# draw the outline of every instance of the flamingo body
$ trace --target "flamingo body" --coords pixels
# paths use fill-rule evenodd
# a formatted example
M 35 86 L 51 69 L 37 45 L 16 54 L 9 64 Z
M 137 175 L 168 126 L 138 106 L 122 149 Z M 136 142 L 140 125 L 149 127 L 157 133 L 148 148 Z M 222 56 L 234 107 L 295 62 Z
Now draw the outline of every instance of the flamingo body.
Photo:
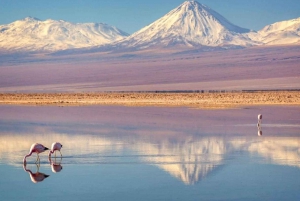
M 24 157 L 23 161 L 24 165 L 26 162 L 26 158 L 32 155 L 32 153 L 36 153 L 37 155 L 37 160 L 39 160 L 39 154 L 47 150 L 49 150 L 49 149 L 41 144 L 37 143 L 34 144 L 33 143 L 29 151 L 29 154 Z
M 51 153 L 52 155 L 55 151 L 59 151 L 62 157 L 62 155 L 60 151 L 63 145 L 58 142 L 54 142 L 51 147 L 51 149 L 49 153 L 49 157 L 51 157 Z
M 259 114 L 258 116 L 258 120 L 261 120 L 262 118 L 262 114 Z
M 259 114 L 258 117 L 258 124 L 261 124 L 262 120 L 262 114 Z

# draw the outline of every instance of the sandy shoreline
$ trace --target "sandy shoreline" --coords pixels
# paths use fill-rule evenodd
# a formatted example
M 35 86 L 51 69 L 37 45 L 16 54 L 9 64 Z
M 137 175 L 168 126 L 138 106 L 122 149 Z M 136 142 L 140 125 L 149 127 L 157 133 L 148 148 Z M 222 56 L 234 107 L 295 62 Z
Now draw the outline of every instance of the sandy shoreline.
M 232 108 L 246 106 L 269 105 L 283 105 L 300 106 L 300 92 L 290 91 L 281 91 L 279 92 L 255 92 L 251 93 L 247 92 L 213 93 L 41 93 L 19 94 L 0 94 L 0 104 L 5 105 L 40 105 L 45 106 L 49 105 L 66 106 L 102 105 L 113 105 L 136 106 L 156 106 L 179 107 L 208 108 Z

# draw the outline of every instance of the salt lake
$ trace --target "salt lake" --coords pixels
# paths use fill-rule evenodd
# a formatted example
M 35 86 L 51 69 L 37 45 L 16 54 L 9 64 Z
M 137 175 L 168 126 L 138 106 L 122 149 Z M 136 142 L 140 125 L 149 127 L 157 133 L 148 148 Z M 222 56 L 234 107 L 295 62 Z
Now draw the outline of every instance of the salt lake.
M 102 106 L 66 107 L 12 106 L 2 105 L 0 111 L 0 200 L 51 200 L 55 199 L 68 200 L 213 200 L 300 200 L 300 108 L 279 106 L 273 107 L 248 107 L 237 109 L 215 110 L 204 110 L 184 108 Z M 63 144 L 61 159 L 59 152 L 49 160 L 47 152 L 40 154 L 40 163 L 36 165 L 36 154 L 27 159 L 27 165 L 23 165 L 22 159 L 29 151 L 31 144 L 38 142 L 50 148 L 51 144 L 57 141 Z M 263 114 L 261 131 L 257 127 L 257 114 Z

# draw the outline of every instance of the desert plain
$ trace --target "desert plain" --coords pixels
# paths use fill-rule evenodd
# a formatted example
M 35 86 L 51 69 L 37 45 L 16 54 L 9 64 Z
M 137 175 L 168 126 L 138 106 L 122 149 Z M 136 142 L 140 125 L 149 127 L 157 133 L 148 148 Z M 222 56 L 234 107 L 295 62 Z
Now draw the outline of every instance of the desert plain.
M 300 106 L 300 92 L 296 91 L 269 91 L 267 92 L 228 92 L 206 93 L 128 93 L 50 93 L 46 94 L 42 93 L 16 94 L 0 94 L 0 104 L 27 105 L 41 105 L 45 106 L 49 105 L 68 106 L 97 105 L 113 105 L 136 106 L 151 106 L 184 107 L 213 109 L 220 108 L 238 108 L 246 106 L 265 106 L 276 105 L 278 106 L 283 105 Z
M 300 105 L 300 45 L 280 46 L 258 47 L 221 51 L 206 52 L 194 50 L 178 53 L 162 49 L 155 51 L 140 51 L 128 53 L 101 53 L 58 55 L 47 54 L 43 55 L 18 56 L 16 60 L 13 55 L 1 57 L 0 68 L 0 104 L 59 105 L 69 106 L 82 105 L 110 105 L 145 106 L 178 106 L 202 108 L 219 108 L 238 107 L 250 105 Z M 200 91 L 205 93 L 172 93 L 186 91 Z M 219 93 L 208 93 L 215 90 Z

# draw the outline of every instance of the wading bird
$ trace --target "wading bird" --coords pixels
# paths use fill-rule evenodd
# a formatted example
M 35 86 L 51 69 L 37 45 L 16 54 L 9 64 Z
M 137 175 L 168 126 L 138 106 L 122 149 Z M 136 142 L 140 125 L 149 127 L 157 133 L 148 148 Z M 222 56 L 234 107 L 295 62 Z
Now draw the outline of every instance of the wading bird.
M 258 124 L 261 124 L 262 118 L 262 114 L 259 114 L 258 117 Z
M 56 156 L 56 152 L 54 151 L 59 151 L 62 158 L 62 155 L 60 151 L 62 147 L 62 145 L 58 142 L 54 142 L 51 147 L 51 149 L 49 153 L 49 159 L 51 156 L 51 154 L 55 153 L 55 158 Z
M 36 143 L 32 145 L 30 149 L 29 154 L 24 157 L 23 162 L 25 165 L 26 163 L 26 158 L 32 155 L 32 153 L 36 153 L 37 154 L 37 158 L 36 163 L 40 160 L 39 155 L 41 153 L 47 150 L 49 150 L 49 149 L 41 144 L 37 143 Z

